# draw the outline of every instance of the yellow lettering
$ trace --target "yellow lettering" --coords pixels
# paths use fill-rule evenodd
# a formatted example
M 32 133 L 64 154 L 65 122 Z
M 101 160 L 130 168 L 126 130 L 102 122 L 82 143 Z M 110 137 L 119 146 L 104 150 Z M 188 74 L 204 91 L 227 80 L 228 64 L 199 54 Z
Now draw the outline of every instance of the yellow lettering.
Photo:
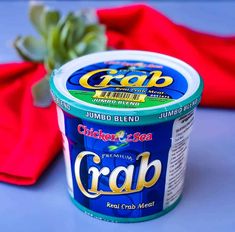
M 137 159 L 141 158 L 140 169 L 139 168 L 138 180 L 136 189 L 140 191 L 145 187 L 149 188 L 150 187 L 154 185 L 158 180 L 160 176 L 161 170 L 161 163 L 159 160 L 155 160 L 150 163 L 148 163 L 150 154 L 149 152 L 144 152 L 140 154 L 139 154 L 136 159 L 139 160 Z M 147 181 L 146 180 L 146 175 L 148 171 L 151 166 L 155 167 L 154 168 L 154 174 L 151 180 Z
M 144 86 L 144 82 L 146 81 L 147 77 L 147 75 L 135 75 L 125 76 L 122 74 L 118 75 L 117 76 L 118 70 L 112 69 L 98 69 L 100 70 L 95 70 L 87 73 L 80 78 L 79 83 L 79 84 L 85 88 L 90 89 L 101 89 L 109 87 L 165 87 L 169 85 L 173 82 L 173 78 L 169 76 L 161 76 L 163 72 L 159 71 L 153 71 L 149 74 L 153 74 L 146 86 Z M 89 84 L 89 79 L 96 74 L 106 71 L 108 71 L 107 75 L 100 76 L 101 83 L 100 81 L 100 83 L 93 86 Z M 121 79 L 120 84 L 121 85 L 111 85 L 109 84 L 112 79 Z M 161 83 L 157 83 L 160 81 L 161 79 Z M 133 82 L 130 81 L 132 80 Z
M 96 154 L 92 152 L 82 151 L 84 152 L 80 152 L 76 158 L 74 166 L 75 170 L 75 176 L 78 186 L 83 194 L 89 198 L 95 198 L 99 196 L 100 194 L 101 193 L 92 194 L 88 193 L 85 189 L 82 183 L 80 176 L 80 172 L 81 162 L 84 157 L 88 155 L 90 155 L 94 156 L 93 159 L 94 162 L 98 164 L 100 161 L 100 157 Z M 94 184 L 95 186 L 95 183 Z
M 111 73 L 109 74 L 116 74 L 117 72 L 117 70 L 113 69 L 98 69 L 100 70 L 95 70 L 87 73 L 80 78 L 79 83 L 79 84 L 85 88 L 92 89 L 101 89 L 109 86 L 106 85 L 113 79 L 117 77 L 110 75 L 105 75 L 99 78 L 104 79 L 101 83 L 95 86 L 91 86 L 88 82 L 90 77 L 91 77 L 96 74 L 101 72 L 108 71 Z M 100 88 L 97 88 L 98 87 Z
M 160 71 L 153 71 L 149 74 L 153 74 L 153 75 L 150 80 L 147 86 L 148 87 L 164 87 L 168 86 L 173 82 L 173 78 L 168 76 L 161 76 L 162 72 Z M 159 84 L 160 83 L 156 83 L 160 80 L 163 80 L 163 82 Z
M 98 192 L 98 187 L 99 179 L 100 175 L 108 175 L 110 171 L 109 168 L 105 167 L 103 167 L 100 171 L 95 167 L 91 167 L 90 169 L 89 167 L 88 173 L 91 174 L 92 172 L 92 181 L 91 188 L 87 191 L 91 192 L 96 193 Z M 100 158 L 99 159 L 100 161 Z
M 145 80 L 146 80 L 147 76 L 148 75 L 139 75 L 141 76 L 135 75 L 129 75 L 131 76 L 127 76 L 122 79 L 120 83 L 122 86 L 135 87 L 142 87 Z M 130 83 L 130 79 L 131 81 L 132 79 L 136 79 L 136 81 L 132 83 Z
M 131 191 L 132 180 L 133 180 L 134 165 L 130 165 L 126 168 L 121 166 L 122 167 L 118 167 L 113 170 L 110 176 L 109 182 L 110 188 L 112 191 L 116 193 L 120 193 L 124 190 L 128 192 L 129 191 Z M 119 187 L 117 186 L 117 182 L 118 176 L 122 171 L 125 172 L 125 181 L 121 187 Z
M 140 164 L 137 182 L 136 188 L 132 189 L 134 170 L 135 169 L 134 165 L 130 165 L 126 167 L 121 166 L 117 167 L 112 171 L 107 167 L 103 167 L 99 170 L 96 166 L 89 167 L 88 174 L 91 174 L 91 185 L 90 189 L 86 190 L 83 184 L 80 176 L 82 161 L 84 157 L 89 156 L 93 156 L 93 161 L 96 165 L 101 163 L 101 159 L 96 153 L 88 151 L 80 152 L 76 158 L 74 166 L 75 170 L 75 176 L 77 184 L 81 191 L 86 197 L 91 198 L 95 198 L 101 195 L 113 195 L 128 194 L 137 192 L 141 191 L 144 187 L 148 188 L 153 186 L 158 180 L 160 176 L 162 167 L 160 160 L 155 160 L 149 163 L 150 152 L 144 152 L 140 154 L 136 157 L 136 160 L 141 159 Z M 110 191 L 98 190 L 100 178 L 103 176 L 108 176 L 110 173 L 109 180 L 109 185 Z M 121 172 L 125 172 L 125 180 L 121 187 L 117 185 L 118 179 Z M 146 181 L 146 176 L 148 171 L 152 166 L 154 169 L 154 174 L 150 180 Z

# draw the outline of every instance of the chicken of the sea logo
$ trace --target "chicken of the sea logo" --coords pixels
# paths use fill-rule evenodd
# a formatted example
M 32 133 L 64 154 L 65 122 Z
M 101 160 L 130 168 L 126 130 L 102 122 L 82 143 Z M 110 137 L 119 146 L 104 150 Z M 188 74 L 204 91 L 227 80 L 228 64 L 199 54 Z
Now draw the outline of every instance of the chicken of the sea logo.
M 115 144 L 116 145 L 112 145 L 108 146 L 109 151 L 114 151 L 120 148 L 128 145 L 127 136 L 127 135 L 124 130 L 119 130 L 121 131 L 116 132 L 115 136 L 117 141 Z
M 105 132 L 103 129 L 99 129 L 89 128 L 85 125 L 81 124 L 79 124 L 77 128 L 78 133 L 84 136 L 90 137 L 96 139 L 101 140 L 104 142 L 112 142 L 113 147 L 110 147 L 111 150 L 114 150 L 118 148 L 126 145 L 129 143 L 144 142 L 151 141 L 152 139 L 152 133 L 140 133 L 142 132 L 127 133 L 123 130 L 119 130 L 118 132 L 114 133 Z

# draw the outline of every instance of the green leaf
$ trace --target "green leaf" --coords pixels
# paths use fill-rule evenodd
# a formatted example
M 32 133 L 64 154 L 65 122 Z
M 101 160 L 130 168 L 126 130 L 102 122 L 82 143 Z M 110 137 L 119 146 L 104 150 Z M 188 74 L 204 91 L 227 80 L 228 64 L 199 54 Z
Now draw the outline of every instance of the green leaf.
M 39 62 L 43 61 L 47 53 L 45 43 L 43 40 L 39 40 L 31 36 L 26 36 L 28 37 L 17 37 L 15 41 L 14 42 L 14 46 L 18 52 L 22 57 L 24 59 L 31 61 L 39 61 Z
M 68 49 L 72 48 L 82 36 L 84 33 L 85 29 L 85 25 L 84 23 L 79 16 L 75 15 L 72 13 L 71 13 L 67 15 L 66 22 L 65 22 L 61 29 L 61 40 L 63 45 Z
M 30 6 L 29 16 L 31 21 L 39 33 L 45 38 L 47 38 L 48 32 L 49 31 L 51 27 L 53 27 L 57 25 L 60 19 L 60 11 L 50 10 L 43 5 L 38 3 L 32 3 Z
M 104 25 L 96 24 L 90 24 L 92 25 L 88 25 L 86 28 L 84 33 L 87 34 L 85 33 L 93 32 L 105 34 L 105 27 Z
M 52 98 L 50 93 L 50 89 L 48 79 L 48 77 L 45 77 L 35 84 L 32 88 L 32 92 L 34 103 L 35 106 L 40 107 L 48 107 L 50 106 L 52 102 Z
M 61 17 L 58 23 L 58 26 L 61 28 L 63 28 L 66 23 L 66 22 L 70 21 L 70 19 L 74 17 L 74 16 L 73 12 L 69 12 L 68 14 L 63 17 Z
M 104 51 L 106 48 L 106 37 L 101 35 L 97 35 L 94 33 L 93 32 L 91 36 L 91 32 L 88 34 L 86 34 L 90 36 L 86 36 L 85 41 L 87 42 L 87 46 L 84 52 L 86 54 L 87 54 L 100 51 Z
M 84 42 L 78 42 L 74 47 L 74 49 L 77 55 L 79 56 L 83 55 L 87 47 L 87 44 Z
M 30 3 L 29 16 L 31 21 L 39 33 L 44 37 L 46 36 L 46 34 L 43 19 L 44 19 L 45 9 L 44 5 L 39 3 L 32 2 Z
M 58 11 L 46 10 L 45 11 L 43 21 L 45 33 L 47 34 L 49 32 L 50 28 L 56 26 L 58 23 L 60 19 L 60 13 Z
M 68 32 L 65 42 L 65 46 L 68 50 L 73 44 L 73 39 L 71 35 L 72 35 L 73 31 L 74 30 L 73 25 L 71 21 L 68 21 L 67 24 L 68 28 Z
M 70 27 L 69 23 L 65 23 L 61 26 L 60 31 L 60 42 L 64 48 L 65 46 L 66 48 L 66 42 L 69 32 L 69 27 Z
M 74 59 L 78 57 L 77 53 L 72 49 L 68 51 L 69 60 L 70 59 Z
M 26 38 L 20 37 L 16 38 L 14 45 L 17 51 L 23 58 L 23 59 L 38 62 L 43 62 L 49 74 L 54 69 L 59 67 L 71 59 L 93 52 L 102 51 L 106 49 L 106 44 L 105 27 L 97 22 L 97 16 L 94 10 L 90 10 L 80 11 L 79 13 L 69 12 L 66 16 L 62 18 L 59 11 L 52 10 L 39 3 L 34 3 L 30 5 L 29 17 L 41 37 L 40 41 L 30 36 L 24 37 Z M 45 106 L 49 105 L 51 100 L 49 93 L 49 87 L 47 77 L 32 87 L 32 91 L 36 105 Z
M 91 31 L 91 32 L 86 33 L 82 39 L 82 42 L 87 43 L 87 44 L 94 40 L 94 38 L 95 40 L 97 36 L 96 32 Z
M 77 15 L 76 15 L 74 20 L 73 22 L 74 26 L 73 39 L 75 41 L 77 41 L 81 39 L 85 31 L 86 27 L 85 23 L 84 22 L 81 17 L 80 17 Z
M 84 26 L 80 21 L 79 23 L 79 19 L 77 19 L 74 17 L 67 22 L 67 23 L 69 27 L 68 32 L 68 34 L 66 40 L 66 46 L 68 49 L 74 47 L 74 46 L 77 41 L 82 35 L 84 31 Z
M 60 45 L 60 31 L 58 27 L 54 27 L 52 28 L 51 28 L 50 32 L 48 35 L 47 45 L 48 55 L 52 60 L 53 57 L 55 65 L 55 66 L 59 66 L 63 64 L 67 57 L 67 54 L 65 50 L 64 51 Z M 55 68 L 57 67 L 52 67 Z
M 53 58 L 54 57 L 51 57 L 47 56 L 44 60 L 44 65 L 46 69 L 48 72 L 49 73 L 54 69 L 56 65 L 55 66 L 55 62 Z

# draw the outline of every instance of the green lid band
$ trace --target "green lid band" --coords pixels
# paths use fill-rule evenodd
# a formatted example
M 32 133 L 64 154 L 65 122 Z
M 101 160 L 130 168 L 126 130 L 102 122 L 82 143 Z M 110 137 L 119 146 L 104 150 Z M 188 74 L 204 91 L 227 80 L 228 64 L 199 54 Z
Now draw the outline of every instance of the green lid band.
M 68 113 L 72 115 L 76 116 L 80 118 L 99 123 L 109 124 L 116 125 L 144 125 L 163 122 L 165 121 L 172 120 L 186 114 L 194 109 L 200 102 L 201 98 L 201 94 L 197 94 L 200 96 L 192 96 L 183 102 L 182 101 L 182 106 L 178 107 L 178 105 L 173 105 L 165 108 L 165 112 L 161 110 L 163 109 L 153 110 L 152 114 L 144 114 L 143 111 L 138 114 L 134 111 L 127 112 L 126 115 L 118 115 L 118 112 L 111 111 L 107 114 L 102 111 L 94 110 L 93 108 L 89 109 L 89 107 L 82 107 L 74 102 L 66 102 L 58 97 L 64 98 L 58 91 L 56 95 L 52 90 L 51 92 L 54 100 L 57 105 L 62 109 Z M 197 91 L 200 93 L 200 90 Z

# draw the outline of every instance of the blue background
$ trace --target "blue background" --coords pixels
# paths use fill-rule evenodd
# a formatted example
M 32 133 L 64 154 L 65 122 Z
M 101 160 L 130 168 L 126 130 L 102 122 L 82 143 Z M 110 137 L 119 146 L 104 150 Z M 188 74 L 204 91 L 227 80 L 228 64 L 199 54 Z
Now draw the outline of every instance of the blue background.
M 104 222 L 87 216 L 75 207 L 70 201 L 68 194 L 63 159 L 61 154 L 40 179 L 36 185 L 29 187 L 21 187 L 0 183 L 0 231 L 7 232 L 40 232 L 61 231 L 78 232 L 83 231 L 92 232 L 96 231 L 109 232 L 141 232 L 145 231 L 152 232 L 208 232 L 235 231 L 235 111 L 231 110 L 199 108 L 196 114 L 195 122 L 191 138 L 187 168 L 184 196 L 178 206 L 172 211 L 164 216 L 157 219 L 141 223 L 129 224 L 120 224 Z M 224 35 L 235 35 L 235 2 L 231 1 L 158 1 L 151 1 L 151 4 L 176 22 L 189 26 L 197 30 Z M 27 17 L 28 2 L 24 1 L 0 1 L 0 8 L 0 62 L 6 62 L 20 60 L 12 47 L 12 41 L 17 35 L 36 34 Z M 77 7 L 98 6 L 103 7 L 120 5 L 132 1 L 97 1 L 61 2 L 49 1 L 48 5 L 58 8 L 65 12 L 69 10 L 73 10 Z

